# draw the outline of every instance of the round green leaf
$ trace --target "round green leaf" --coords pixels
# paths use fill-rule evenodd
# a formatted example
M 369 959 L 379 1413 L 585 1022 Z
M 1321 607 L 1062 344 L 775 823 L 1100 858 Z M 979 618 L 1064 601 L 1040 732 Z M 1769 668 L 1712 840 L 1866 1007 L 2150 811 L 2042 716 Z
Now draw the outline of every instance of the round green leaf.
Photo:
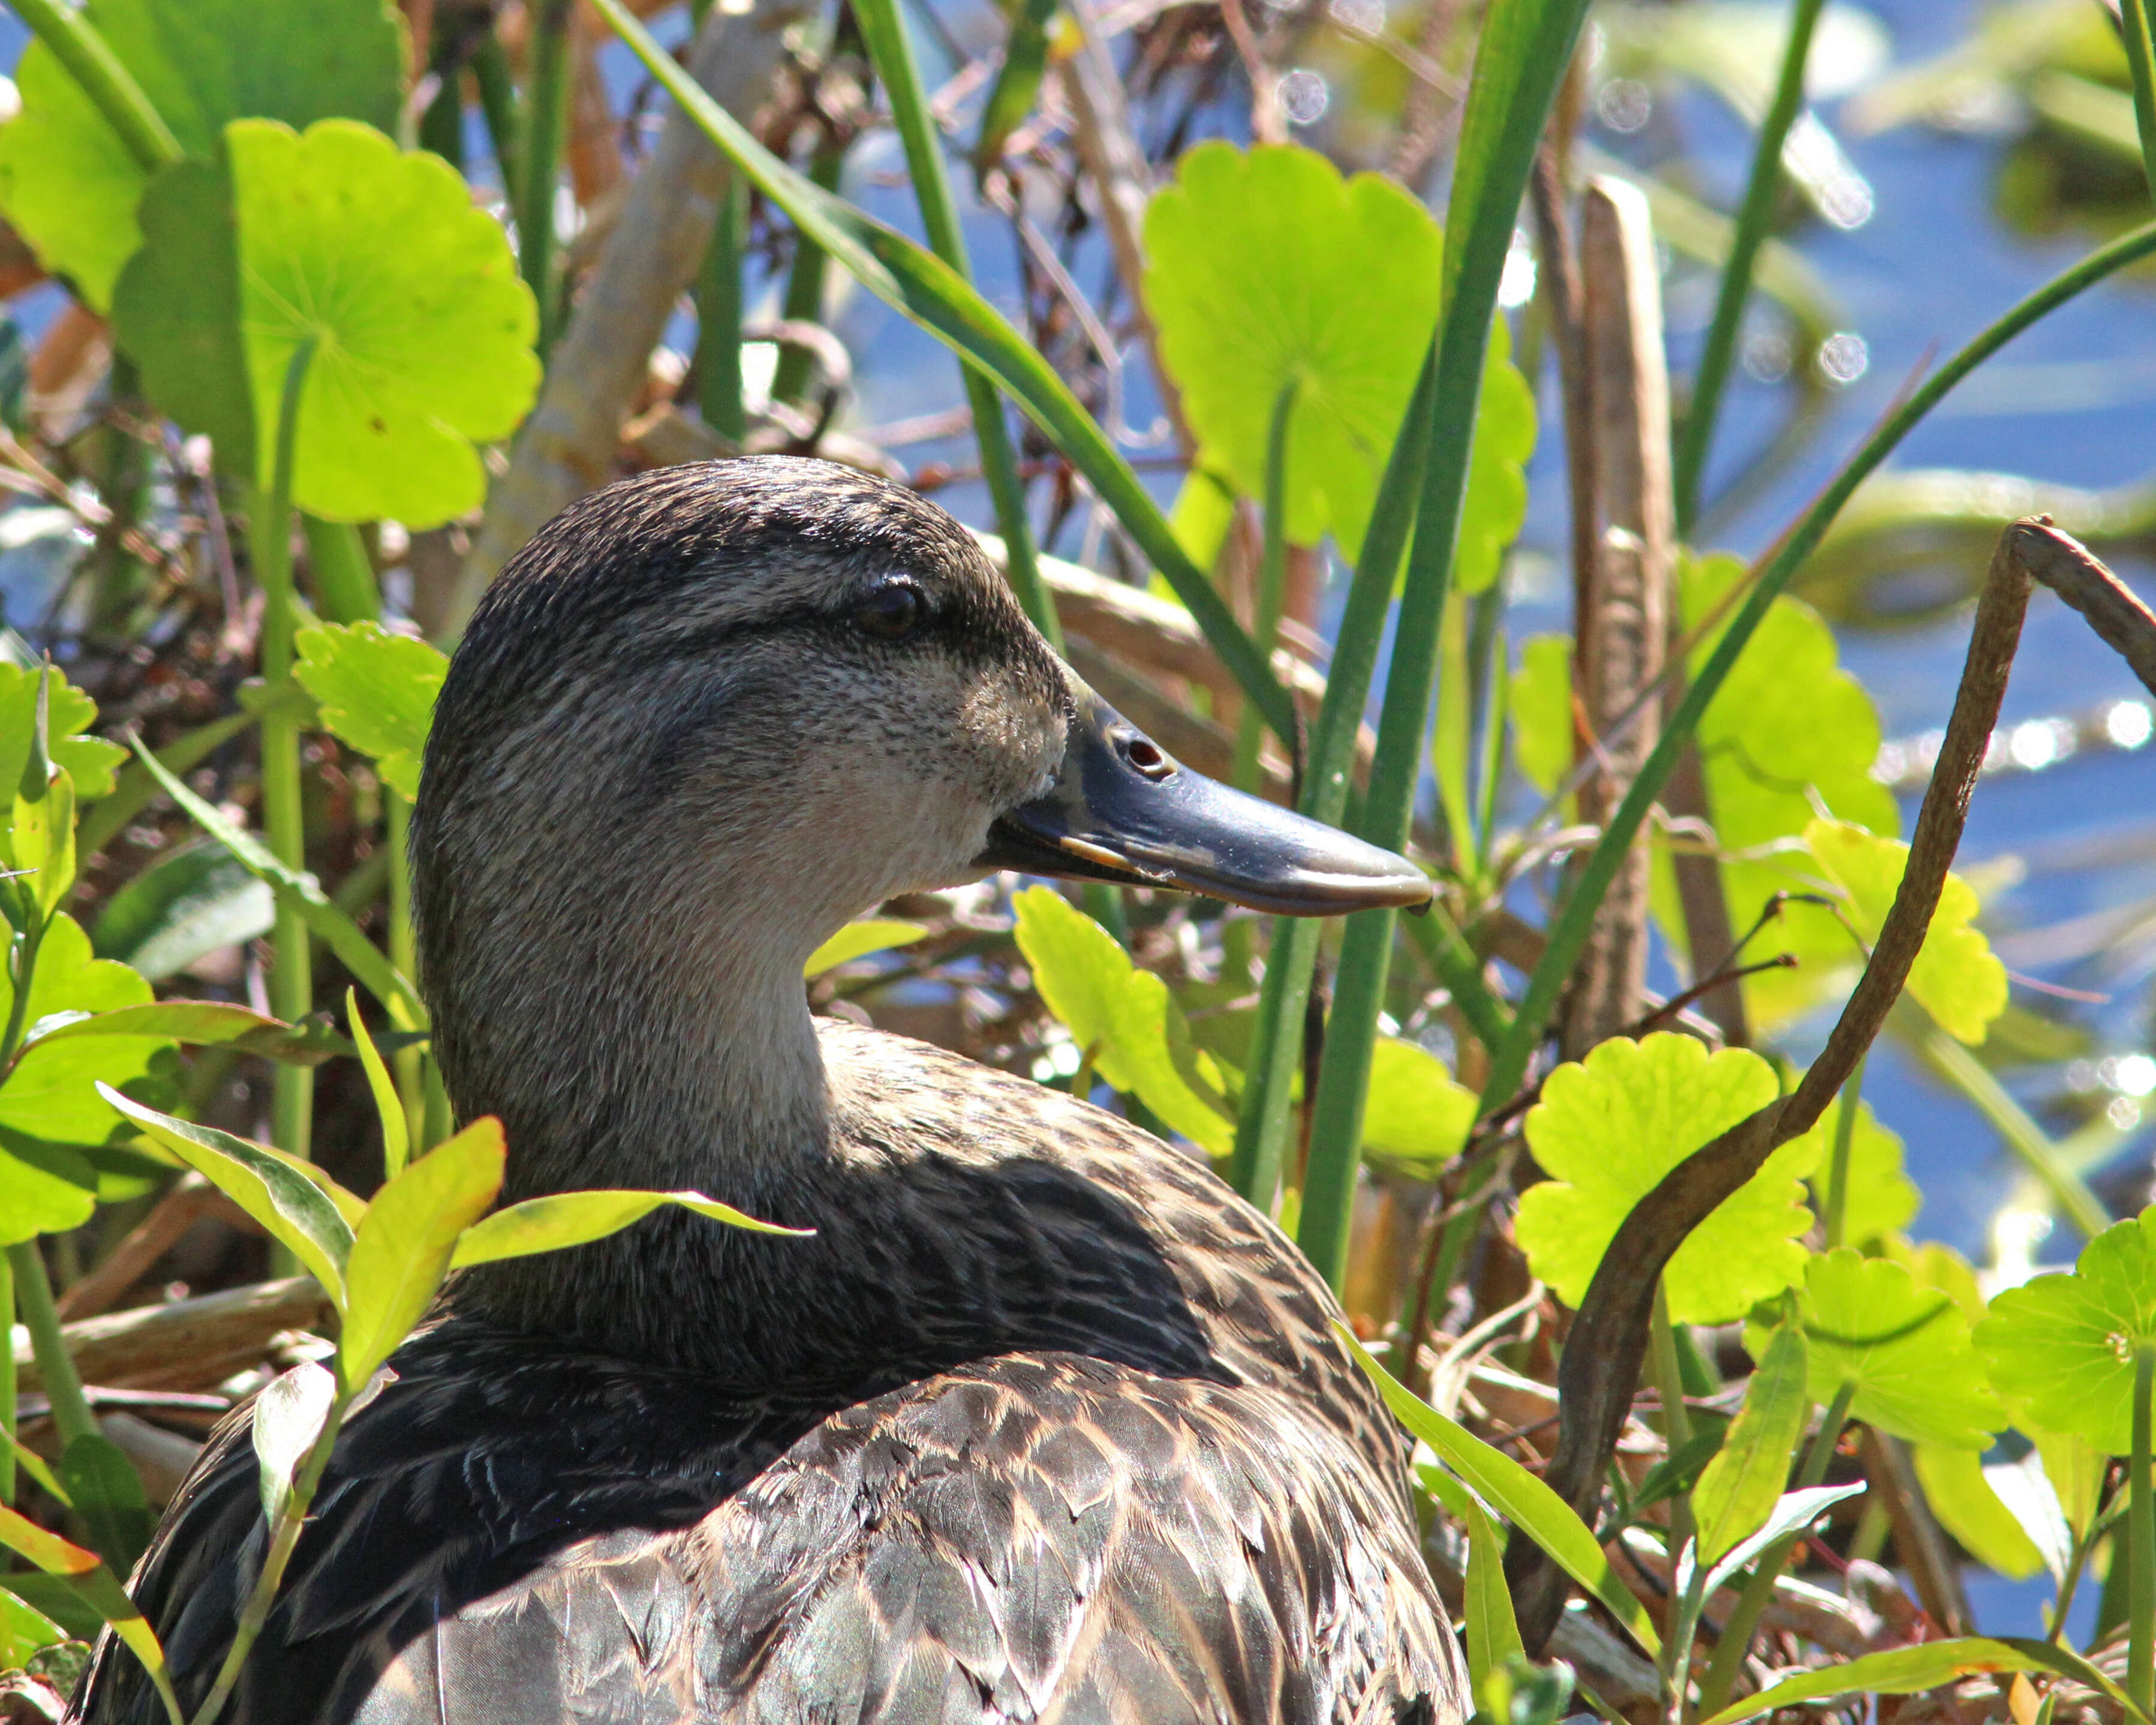
M 2086 1245 L 2072 1273 L 2048 1275 L 1996 1295 L 1974 1336 L 1995 1388 L 2046 1430 L 2084 1437 L 2113 1455 L 2129 1453 L 2136 1348 L 2156 1339 L 2156 1205 L 2109 1229 Z
M 1712 1055 L 1691 1038 L 1659 1033 L 1638 1042 L 1616 1038 L 1553 1071 L 1525 1125 L 1529 1147 L 1552 1180 L 1529 1189 L 1522 1199 L 1515 1232 L 1535 1274 L 1576 1307 L 1612 1239 L 1633 1206 L 1682 1159 L 1777 1096 L 1774 1069 L 1748 1050 L 1725 1050 Z M 1776 1151 L 1758 1174 L 1722 1204 L 1684 1241 L 1663 1275 L 1671 1313 L 1678 1322 L 1727 1322 L 1799 1278 L 1806 1254 L 1799 1240 L 1811 1223 L 1798 1178 L 1808 1170 L 1811 1148 L 1802 1139 Z
M 18 1244 L 45 1233 L 65 1232 L 89 1220 L 98 1198 L 96 1174 L 79 1153 L 64 1146 L 17 1139 L 11 1134 L 0 1133 L 0 1245 Z
M 86 18 L 130 72 L 189 157 L 210 157 L 226 121 L 247 116 L 273 118 L 296 126 L 342 115 L 393 131 L 401 100 L 403 45 L 396 12 L 382 0 L 90 0 Z M 50 267 L 69 277 L 95 310 L 106 308 L 122 265 L 141 242 L 136 213 L 150 177 L 44 44 L 32 42 L 15 69 L 21 111 L 0 131 L 0 209 Z
M 115 768 L 126 750 L 99 737 L 83 735 L 95 722 L 98 709 L 90 696 L 55 675 L 51 678 L 48 704 L 49 751 L 53 762 L 69 773 L 80 801 L 107 794 L 113 788 Z M 34 730 L 39 672 L 0 662 L 0 785 L 13 787 L 22 780 Z
M 1807 1342 L 1810 1394 L 1815 1402 L 1830 1403 L 1845 1383 L 1855 1384 L 1852 1417 L 1912 1442 L 1982 1450 L 2006 1422 L 2005 1412 L 1988 1384 L 1971 1344 L 1969 1321 L 1951 1292 L 1922 1286 L 1899 1262 L 1863 1256 L 1846 1247 L 1810 1259 L 1799 1293 L 1799 1313 Z M 1746 1330 L 1746 1347 L 1758 1358 L 1767 1335 L 1756 1323 Z
M 426 642 L 390 633 L 372 622 L 311 628 L 298 634 L 294 675 L 319 703 L 322 724 L 340 738 L 376 759 L 384 779 L 408 799 L 417 796 L 423 753 L 434 707 L 449 665 L 445 654 Z
M 1330 530 L 1348 558 L 1358 554 L 1380 475 L 1437 321 L 1443 238 L 1430 214 L 1396 184 L 1369 172 L 1347 178 L 1317 153 L 1295 146 L 1260 146 L 1245 151 L 1211 141 L 1183 157 L 1175 183 L 1157 193 L 1147 212 L 1145 299 L 1204 462 L 1248 497 L 1262 496 L 1268 429 L 1282 387 L 1296 384 L 1287 445 L 1286 537 L 1313 545 Z M 1525 510 L 1523 464 L 1535 438 L 1532 394 L 1508 360 L 1502 320 L 1493 332 L 1455 579 L 1465 591 L 1486 586 Z
M 151 1076 L 158 1055 L 172 1046 L 172 1038 L 161 1034 L 64 1040 L 29 1047 L 0 1088 L 0 1129 L 59 1144 L 95 1144 L 110 1136 L 116 1122 L 94 1087 L 98 1080 L 121 1088 Z M 23 1020 L 30 1025 L 61 1013 L 102 1013 L 149 1003 L 153 993 L 141 977 L 124 964 L 94 958 L 88 937 L 70 916 L 54 916 L 41 943 Z M 12 1008 L 13 985 L 0 973 L 0 1016 Z
M 256 426 L 256 480 L 270 480 L 279 407 L 289 362 L 302 340 L 316 341 L 301 397 L 295 465 L 295 503 L 327 521 L 395 518 L 413 526 L 433 525 L 474 508 L 484 497 L 485 476 L 475 444 L 509 436 L 533 398 L 538 381 L 534 305 L 499 223 L 472 203 L 468 187 L 448 164 L 429 152 L 400 153 L 389 138 L 358 123 L 326 120 L 299 134 L 278 123 L 239 120 L 225 129 L 240 257 L 241 321 Z

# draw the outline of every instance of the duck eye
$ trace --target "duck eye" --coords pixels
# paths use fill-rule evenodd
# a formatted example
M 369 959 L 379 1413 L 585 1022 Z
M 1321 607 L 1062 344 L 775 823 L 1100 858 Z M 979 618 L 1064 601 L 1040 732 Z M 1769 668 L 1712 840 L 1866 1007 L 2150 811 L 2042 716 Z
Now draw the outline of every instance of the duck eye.
M 855 625 L 865 634 L 880 640 L 896 642 L 912 634 L 926 618 L 929 605 L 919 585 L 906 579 L 887 580 L 859 603 L 854 613 Z

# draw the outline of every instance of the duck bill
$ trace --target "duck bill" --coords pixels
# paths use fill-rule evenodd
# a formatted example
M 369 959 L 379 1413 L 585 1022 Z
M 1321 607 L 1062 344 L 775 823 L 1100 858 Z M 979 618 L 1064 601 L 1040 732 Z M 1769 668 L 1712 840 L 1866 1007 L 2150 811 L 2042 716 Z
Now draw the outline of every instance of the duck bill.
M 1174 760 L 1072 675 L 1073 708 L 1065 757 L 1053 789 L 996 819 L 978 865 L 1045 875 L 1188 891 L 1270 913 L 1322 916 L 1372 908 L 1424 909 L 1433 896 L 1428 878 L 1407 859 L 1192 772 Z

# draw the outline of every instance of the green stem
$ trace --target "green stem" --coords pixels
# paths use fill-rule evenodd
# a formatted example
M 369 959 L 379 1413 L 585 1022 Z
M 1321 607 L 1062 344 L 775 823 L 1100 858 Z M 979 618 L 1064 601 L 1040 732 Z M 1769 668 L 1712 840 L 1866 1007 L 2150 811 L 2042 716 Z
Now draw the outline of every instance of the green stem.
M 1743 1666 L 1743 1659 L 1787 1560 L 1803 1534 L 1794 1534 L 1774 1544 L 1760 1557 L 1720 1635 L 1714 1657 L 1702 1686 L 1697 1707 L 1698 1717 L 1709 1717 L 1720 1711 Z M 1822 1483 L 1857 1387 L 1853 1380 L 1843 1381 L 1804 1456 L 1794 1490 L 1812 1489 Z
M 1825 1247 L 1830 1252 L 1845 1244 L 1847 1189 L 1853 1141 L 1865 1072 L 1866 1060 L 1861 1056 L 1842 1089 L 1831 1155 L 1827 1201 L 1823 1222 Z
M 1521 69 L 1507 97 L 1478 74 L 1463 126 L 1477 146 L 1471 163 L 1464 154 L 1449 208 L 1445 260 L 1446 300 L 1439 326 L 1423 481 L 1360 836 L 1395 851 L 1406 845 L 1420 774 L 1443 619 L 1468 473 L 1473 427 L 1501 278 L 1535 151 L 1585 13 L 1584 4 L 1552 4 L 1538 15 L 1536 39 L 1503 44 Z M 1311 1183 L 1322 1168 L 1331 1202 L 1322 1220 L 1327 1235 L 1307 1234 L 1305 1248 L 1337 1288 L 1344 1271 L 1345 1244 L 1378 1017 L 1384 1004 L 1396 913 L 1381 909 L 1350 916 L 1344 937 L 1312 1130 Z M 1507 100 L 1494 129 L 1486 118 L 1485 104 Z
M 555 287 L 554 202 L 568 116 L 572 63 L 569 40 L 571 0 L 549 0 L 531 9 L 530 66 L 515 204 L 520 272 L 537 301 L 538 333 L 536 347 L 543 365 L 557 329 L 559 311 Z
M 748 181 L 729 167 L 715 230 L 703 264 L 698 293 L 699 339 L 696 362 L 699 409 L 706 425 L 715 433 L 737 444 L 746 436 L 747 423 L 741 357 L 743 309 L 742 277 L 747 243 Z
M 392 964 L 406 978 L 418 978 L 408 844 L 411 804 L 398 790 L 383 787 L 389 914 L 388 950 Z M 415 1155 L 433 1147 L 426 1137 L 426 1100 L 424 1074 L 424 1050 L 415 1045 L 398 1050 L 390 1059 Z
M 1314 921 L 1283 916 L 1275 919 L 1267 980 L 1260 1000 L 1229 1166 L 1229 1180 L 1252 1204 L 1270 1214 L 1282 1173 L 1294 1078 L 1301 1064 L 1309 978 L 1314 968 L 1321 925 Z M 1259 649 L 1270 660 L 1284 603 L 1286 551 L 1285 528 L 1288 434 L 1300 380 L 1290 377 L 1276 393 L 1269 425 L 1265 468 L 1263 537 L 1253 634 Z M 1240 790 L 1255 790 L 1264 726 L 1255 708 L 1245 702 L 1239 726 L 1231 779 Z M 1270 986 L 1276 967 L 1284 971 L 1280 987 Z M 1300 990 L 1289 985 L 1299 975 L 1303 980 Z
M 15 1500 L 16 1466 L 13 1444 L 19 1429 L 17 1405 L 17 1375 L 11 1334 L 8 1346 L 0 1349 L 0 1505 L 12 1505 Z M 16 1304 L 12 1256 L 0 1252 L 0 1317 L 11 1328 Z
M 962 276 L 970 280 L 969 260 L 935 122 L 896 0 L 855 0 L 851 11 L 886 93 L 903 146 L 931 251 Z M 1052 645 L 1060 650 L 1061 634 L 1051 598 L 1040 572 L 1017 458 L 998 392 L 988 373 L 962 360 L 961 368 L 986 480 L 1007 550 L 1007 577 L 1023 608 Z
M 796 231 L 795 252 L 783 303 L 783 316 L 787 321 L 821 321 L 829 254 L 805 233 Z M 781 347 L 771 390 L 773 401 L 798 403 L 808 387 L 814 360 L 808 351 L 792 345 Z M 819 143 L 811 157 L 806 177 L 827 193 L 837 190 L 844 166 L 844 146 L 828 137 Z
M 2136 120 L 2143 157 L 2144 174 L 2152 194 L 2156 196 L 2156 44 L 2152 44 L 2148 0 L 2122 0 L 2120 23 L 2131 74 Z
M 1436 421 L 1437 347 L 1432 342 L 1386 465 L 1349 590 L 1323 698 L 1306 755 L 1300 799 L 1301 812 L 1330 824 L 1338 824 L 1348 806 L 1356 742 L 1398 572 L 1416 521 Z M 1344 1275 L 1359 1156 L 1362 1091 L 1348 1096 L 1321 1085 L 1312 1101 L 1312 1132 L 1296 1240 L 1306 1255 L 1337 1291 Z M 1300 1025 L 1306 1009 L 1317 947 L 1291 942 L 1277 945 L 1268 964 L 1260 1021 Z M 1328 1131 L 1326 1113 L 1353 1105 L 1353 1122 L 1344 1132 L 1337 1119 Z M 1337 1010 L 1328 1028 L 1327 1071 L 1332 1065 L 1330 1045 L 1342 1024 Z M 1448 942 L 1435 962 L 1443 976 L 1451 946 Z M 1466 968 L 1475 973 L 1471 953 Z
M 381 614 L 380 592 L 374 569 L 357 527 L 350 523 L 328 521 L 301 511 L 302 531 L 308 548 L 314 594 L 322 619 L 339 624 L 378 620 Z
M 290 552 L 291 495 L 295 446 L 305 379 L 316 343 L 311 336 L 295 347 L 286 369 L 280 406 L 272 480 L 266 494 L 258 490 L 249 511 L 250 548 L 257 581 L 263 590 L 262 665 L 264 678 L 274 685 L 290 679 L 294 658 L 295 611 Z M 264 824 L 270 849 L 280 860 L 299 870 L 305 865 L 299 719 L 291 712 L 272 710 L 263 716 L 261 745 Z M 272 1009 L 289 1023 L 304 1018 L 312 1007 L 311 957 L 307 926 L 297 908 L 280 899 L 273 927 Z M 301 1158 L 309 1154 L 313 1086 L 311 1069 L 280 1063 L 275 1074 L 272 1113 L 274 1138 L 277 1147 Z
M 11 8 L 76 81 L 146 174 L 182 159 L 183 149 L 136 81 L 85 14 L 63 0 L 9 0 Z
M 521 190 L 517 97 L 506 51 L 495 31 L 490 27 L 483 32 L 474 50 L 470 64 L 482 114 L 494 151 L 505 197 L 514 199 Z
M 1751 169 L 1722 275 L 1717 303 L 1697 372 L 1673 465 L 1675 502 L 1680 534 L 1688 533 L 1697 518 L 1703 471 L 1722 397 L 1731 371 L 1759 251 L 1769 235 L 1775 202 L 1782 183 L 1781 156 L 1788 135 L 1804 103 L 1805 69 L 1815 25 L 1825 0 L 1795 0 L 1775 93 L 1758 134 Z
M 15 1306 L 29 1337 L 54 1426 L 64 1446 L 83 1436 L 95 1436 L 99 1431 L 66 1343 L 42 1255 L 35 1240 L 10 1245 L 6 1250 L 13 1279 Z
M 307 1513 L 329 1460 L 351 1398 L 340 1395 L 329 1409 L 321 1430 L 294 1481 L 260 1568 L 235 1629 L 234 1639 L 212 1689 L 193 1716 L 190 1725 L 213 1725 L 235 1686 L 247 1657 L 261 1631 L 306 1521 Z
M 2150 1481 L 2152 1389 L 2156 1387 L 2156 1343 L 2144 1338 L 2136 1347 L 2128 1524 L 2129 1559 L 2129 1656 L 2127 1692 L 2145 1717 L 2156 1704 L 2156 1505 L 2152 1505 Z
M 1664 1437 L 1669 1452 L 1673 1455 L 1690 1439 L 1691 1432 L 1675 1329 L 1670 1316 L 1665 1286 L 1658 1282 L 1650 1322 L 1649 1365 L 1650 1376 L 1661 1402 Z M 1679 1552 L 1693 1534 L 1689 1493 L 1681 1493 L 1671 1502 L 1669 1549 Z
M 1276 398 L 1269 423 L 1264 478 L 1262 542 L 1252 634 L 1260 651 L 1270 660 L 1275 649 L 1285 601 L 1286 552 L 1285 526 L 1289 430 L 1301 380 L 1291 377 L 1283 382 Z M 1261 716 L 1246 702 L 1239 725 L 1230 778 L 1235 788 L 1254 793 L 1258 790 L 1261 743 L 1265 731 Z
M 1917 1036 L 1926 1062 L 1956 1086 L 1985 1116 L 2025 1165 L 2045 1187 L 2053 1204 L 2085 1238 L 2093 1239 L 2112 1224 L 2110 1214 L 2078 1173 L 2067 1164 L 2041 1127 L 2024 1110 L 1987 1067 L 1963 1044 L 1927 1021 Z
M 463 174 L 465 168 L 462 67 L 454 53 L 454 33 L 438 18 L 430 45 L 429 69 L 439 80 L 438 91 L 421 118 L 418 136 L 420 146 L 442 157 Z
M 2029 295 L 1983 331 L 1918 388 L 1863 444 L 1768 557 L 1743 607 L 1665 722 L 1661 737 L 1601 837 L 1548 934 L 1543 955 L 1535 969 L 1509 1036 L 1493 1060 L 1481 1103 L 1485 1113 L 1509 1101 L 1527 1070 L 1564 984 L 1591 933 L 1595 914 L 1641 826 L 1711 703 L 1762 620 L 1858 486 L 1962 379 L 2022 331 L 2102 280 L 2156 251 L 2156 223 L 2133 231 L 2101 248 Z

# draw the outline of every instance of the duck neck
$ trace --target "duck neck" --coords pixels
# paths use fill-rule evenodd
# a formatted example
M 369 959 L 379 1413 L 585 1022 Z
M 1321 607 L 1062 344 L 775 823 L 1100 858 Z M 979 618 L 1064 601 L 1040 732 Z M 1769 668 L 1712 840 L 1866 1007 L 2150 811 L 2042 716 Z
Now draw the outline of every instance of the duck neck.
M 504 1202 L 595 1187 L 699 1192 L 776 1222 L 812 1226 L 831 1147 L 826 1076 L 803 983 L 800 940 L 759 937 L 781 919 L 714 919 L 731 937 L 670 941 L 632 918 L 613 918 L 620 938 L 514 981 L 484 1006 L 459 988 L 444 1003 L 462 1009 L 452 1091 L 462 1116 L 498 1115 L 511 1147 Z M 607 1353 L 725 1371 L 772 1368 L 769 1250 L 785 1245 L 669 1207 L 604 1242 L 475 1271 L 458 1285 L 455 1308 L 513 1327 L 546 1332 Z

